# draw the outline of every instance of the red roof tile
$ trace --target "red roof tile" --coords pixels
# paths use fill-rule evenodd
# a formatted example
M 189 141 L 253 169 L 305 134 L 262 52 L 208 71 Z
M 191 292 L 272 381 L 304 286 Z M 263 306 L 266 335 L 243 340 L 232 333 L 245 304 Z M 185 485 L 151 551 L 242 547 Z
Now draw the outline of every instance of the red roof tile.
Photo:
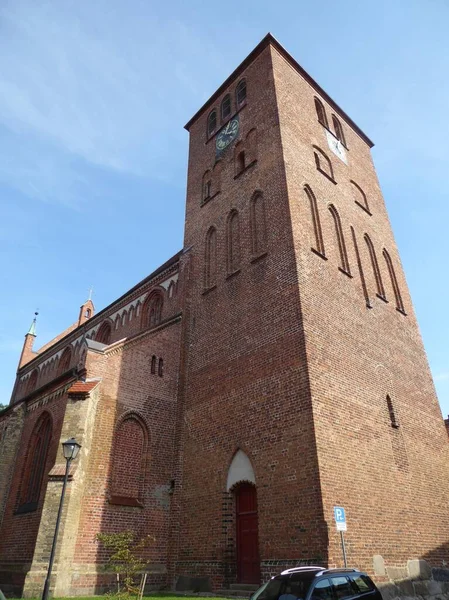
M 69 388 L 68 393 L 71 394 L 86 394 L 93 390 L 99 383 L 99 381 L 93 381 L 89 382 L 77 381 Z

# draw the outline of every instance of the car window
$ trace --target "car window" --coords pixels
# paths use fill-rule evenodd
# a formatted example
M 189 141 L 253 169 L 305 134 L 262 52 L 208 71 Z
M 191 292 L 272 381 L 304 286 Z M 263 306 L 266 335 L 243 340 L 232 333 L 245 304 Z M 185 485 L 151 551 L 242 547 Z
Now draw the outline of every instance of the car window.
M 337 600 L 341 600 L 341 599 L 350 597 L 355 595 L 355 591 L 352 587 L 348 578 L 343 576 L 337 576 L 331 578 L 333 586 L 336 596 Z
M 313 575 L 302 573 L 300 574 L 293 574 L 286 580 L 285 584 L 285 588 L 283 588 L 282 593 L 278 600 L 304 600 L 310 587 Z
M 258 590 L 255 592 L 251 598 L 251 600 L 277 600 L 278 598 L 284 583 L 283 579 L 271 579 Z
M 355 576 L 350 576 L 352 581 L 359 593 L 365 593 L 373 590 L 374 586 L 368 576 L 364 575 L 357 575 Z
M 308 591 L 314 574 L 306 573 L 294 574 L 290 576 L 284 576 L 276 577 L 270 580 L 260 588 L 251 596 L 251 600 L 305 600 Z
M 314 588 L 312 592 L 311 599 L 309 600 L 333 600 L 333 596 L 331 584 L 329 579 L 324 579 L 316 583 Z

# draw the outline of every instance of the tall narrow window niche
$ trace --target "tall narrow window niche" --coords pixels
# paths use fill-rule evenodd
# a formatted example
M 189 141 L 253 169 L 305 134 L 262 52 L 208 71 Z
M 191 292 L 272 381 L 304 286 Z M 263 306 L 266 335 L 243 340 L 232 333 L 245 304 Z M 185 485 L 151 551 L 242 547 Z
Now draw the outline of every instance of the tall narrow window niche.
M 399 423 L 396 416 L 392 401 L 389 395 L 387 393 L 386 399 L 388 412 L 389 412 L 390 421 L 391 425 L 394 429 L 399 427 Z
M 235 179 L 241 173 L 245 170 L 246 162 L 245 147 L 243 141 L 239 141 L 235 146 L 234 151 L 234 165 Z
M 240 268 L 241 251 L 240 246 L 239 217 L 237 210 L 232 210 L 228 216 L 227 225 L 227 272 L 229 276 L 239 272 Z
M 215 288 L 217 275 L 217 232 L 215 227 L 211 226 L 206 234 L 205 247 L 205 260 L 204 283 L 204 292 L 214 288 Z
M 210 170 L 207 170 L 204 174 L 202 180 L 202 197 L 201 201 L 203 205 L 205 203 L 211 198 L 212 194 L 212 175 Z
M 316 96 L 314 100 L 317 116 L 319 123 L 323 125 L 324 127 L 328 128 L 328 123 L 326 113 L 324 107 L 322 103 Z
M 388 268 L 392 286 L 395 297 L 396 305 L 396 309 L 404 315 L 408 314 L 405 311 L 399 287 L 393 265 L 391 258 L 389 254 L 385 248 L 383 254 L 385 260 Z
M 381 300 L 387 301 L 378 263 L 375 251 L 374 246 L 369 236 L 365 233 L 364 238 L 366 243 L 369 251 L 373 272 L 377 290 L 376 294 Z
M 353 227 L 351 225 L 351 233 L 355 252 L 357 261 L 363 293 L 365 299 L 366 307 L 368 308 L 372 308 L 372 306 L 368 293 L 361 260 L 359 251 L 357 241 L 356 235 Z
M 212 110 L 208 117 L 207 126 L 207 136 L 208 138 L 212 136 L 216 129 L 217 125 L 217 114 L 215 109 L 213 110 Z
M 352 277 L 348 258 L 344 236 L 341 223 L 340 217 L 337 210 L 334 205 L 330 204 L 328 208 L 332 216 L 334 222 L 338 247 L 339 249 L 340 261 L 340 265 L 339 269 L 348 276 Z
M 346 147 L 346 143 L 343 130 L 341 124 L 335 115 L 332 115 L 332 120 L 333 122 L 335 135 L 340 142 Z
M 334 177 L 333 169 L 331 161 L 324 151 L 317 146 L 313 146 L 316 167 L 318 171 L 335 184 L 336 184 Z
M 325 250 L 318 208 L 316 199 L 310 187 L 307 184 L 304 188 L 305 193 L 308 198 L 310 206 L 312 220 L 314 231 L 315 241 L 315 245 L 311 247 L 312 251 L 314 252 L 326 260 Z
M 264 200 L 262 192 L 255 192 L 251 200 L 250 209 L 251 241 L 252 261 L 256 260 L 260 257 L 265 256 L 267 252 L 267 239 L 266 220 Z
M 368 213 L 371 217 L 372 214 L 369 207 L 366 195 L 359 185 L 352 180 L 350 181 L 354 199 L 355 203 Z
M 257 159 L 257 130 L 254 128 L 248 132 L 245 142 L 246 157 L 248 166 L 252 165 Z
M 142 507 L 144 499 L 145 481 L 148 441 L 148 432 L 145 424 L 140 416 L 134 413 L 130 413 L 120 420 L 116 428 L 112 456 L 112 469 L 110 495 L 109 502 L 113 504 Z
M 44 477 L 48 471 L 46 463 L 52 435 L 52 420 L 49 413 L 43 412 L 39 418 L 34 428 L 29 441 L 20 488 L 18 513 L 30 512 L 37 509 L 39 499 Z

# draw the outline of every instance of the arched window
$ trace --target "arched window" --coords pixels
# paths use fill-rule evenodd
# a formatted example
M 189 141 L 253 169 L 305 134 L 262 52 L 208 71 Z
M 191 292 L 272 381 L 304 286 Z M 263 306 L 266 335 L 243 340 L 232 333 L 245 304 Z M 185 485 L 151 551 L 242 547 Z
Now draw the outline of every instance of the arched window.
M 122 313 L 121 325 L 124 326 L 127 324 L 128 318 L 128 314 L 126 310 Z
M 120 315 L 117 315 L 115 319 L 115 329 L 117 330 L 119 328 L 121 320 L 120 317 Z
M 351 180 L 352 188 L 355 203 L 358 205 L 371 215 L 371 214 L 365 193 L 358 184 Z
M 229 274 L 236 272 L 240 266 L 240 243 L 239 220 L 239 216 L 237 210 L 232 210 L 228 217 L 227 226 L 227 270 Z
M 243 143 L 240 143 L 235 146 L 234 157 L 235 155 L 235 175 L 237 175 L 243 171 L 245 170 L 246 163 L 245 158 L 245 152 L 244 148 Z
M 372 308 L 366 285 L 363 268 L 358 247 L 355 231 L 351 225 L 351 231 L 357 262 L 358 267 L 364 296 L 366 305 L 368 308 Z
M 158 375 L 159 377 L 163 377 L 163 372 L 164 368 L 163 359 L 161 358 L 159 358 L 158 367 Z
M 109 321 L 104 321 L 98 330 L 96 337 L 96 341 L 104 344 L 109 345 L 110 344 L 111 336 L 111 325 Z
M 253 196 L 251 201 L 250 212 L 251 234 L 251 246 L 253 257 L 255 257 L 266 252 L 267 246 L 267 241 L 266 222 L 264 200 L 262 193 L 256 192 Z
M 154 327 L 160 324 L 162 319 L 163 299 L 162 293 L 159 291 L 153 291 L 148 297 L 145 303 L 144 308 L 142 312 L 142 327 Z
M 26 394 L 28 394 L 35 390 L 37 386 L 38 376 L 39 378 L 39 373 L 38 369 L 34 369 L 36 370 L 33 370 L 28 380 L 26 387 Z
M 216 286 L 217 266 L 217 233 L 215 227 L 211 226 L 206 235 L 205 246 L 205 269 L 204 286 L 206 290 Z
M 257 159 L 257 130 L 254 128 L 248 132 L 245 142 L 246 157 L 246 161 L 248 165 Z
M 211 197 L 212 193 L 212 179 L 211 172 L 212 171 L 208 170 L 204 173 L 202 180 L 202 200 L 205 201 L 209 199 Z
M 328 123 L 326 113 L 324 107 L 322 103 L 319 99 L 315 97 L 314 102 L 315 100 L 315 106 L 318 119 L 318 120 L 321 124 L 327 128 L 328 128 Z
M 52 424 L 50 414 L 45 411 L 37 421 L 30 438 L 28 445 L 20 490 L 18 512 L 29 512 L 37 509 L 43 478 L 47 471 L 47 463 L 48 451 L 52 434 Z
M 70 367 L 72 355 L 72 352 L 71 347 L 67 347 L 62 354 L 59 361 L 58 370 L 58 375 L 60 375 L 68 371 Z
M 220 159 L 215 161 L 215 163 L 212 169 L 211 180 L 211 192 L 212 198 L 219 193 L 221 189 L 221 174 L 223 166 L 223 161 Z
M 131 413 L 122 420 L 117 427 L 114 438 L 114 444 L 112 454 L 112 463 L 111 486 L 110 503 L 134 506 L 143 506 L 143 497 L 148 445 L 148 436 L 145 424 L 138 415 Z
M 399 287 L 395 273 L 392 261 L 390 256 L 386 249 L 383 249 L 383 255 L 385 260 L 388 268 L 393 289 L 395 297 L 397 310 L 404 314 L 406 314 L 403 303 Z
M 87 319 L 91 317 L 91 309 L 89 308 L 88 307 L 85 311 L 85 315 L 84 315 L 86 319 Z
M 131 306 L 129 312 L 129 319 L 128 319 L 130 323 L 133 320 L 134 316 L 134 306 Z
M 319 171 L 334 182 L 334 178 L 332 164 L 328 156 L 317 146 L 313 146 L 314 150 L 315 161 L 317 170 Z
M 244 79 L 240 80 L 236 88 L 236 101 L 237 107 L 239 107 L 246 101 L 247 91 L 246 85 L 246 81 L 247 80 Z
M 332 115 L 332 120 L 333 122 L 335 135 L 340 142 L 346 147 L 346 143 L 344 135 L 342 126 L 341 124 L 335 115 Z
M 309 200 L 312 219 L 314 229 L 315 239 L 315 248 L 311 247 L 323 257 L 325 257 L 325 251 L 320 220 L 318 208 L 316 199 L 310 187 L 307 185 L 303 188 Z
M 156 372 L 156 365 L 157 359 L 155 355 L 153 355 L 151 361 L 151 374 L 155 374 Z
M 217 124 L 217 118 L 216 109 L 212 110 L 208 117 L 207 126 L 207 132 L 209 138 L 214 132 L 215 132 Z
M 368 247 L 374 276 L 377 290 L 377 294 L 381 299 L 386 300 L 385 292 L 378 263 L 374 247 L 372 242 L 369 236 L 365 233 L 364 238 L 366 243 Z
M 340 258 L 340 269 L 346 274 L 350 275 L 350 268 L 346 248 L 344 236 L 339 215 L 334 205 L 329 205 L 329 210 L 333 218 L 335 227 L 338 246 L 339 250 Z
M 392 401 L 389 395 L 386 396 L 387 407 L 389 414 L 390 421 L 391 425 L 394 429 L 399 427 L 399 423 L 396 416 L 393 405 Z
M 223 99 L 222 103 L 221 104 L 221 118 L 222 122 L 226 120 L 231 114 L 231 98 L 229 94 L 227 94 Z

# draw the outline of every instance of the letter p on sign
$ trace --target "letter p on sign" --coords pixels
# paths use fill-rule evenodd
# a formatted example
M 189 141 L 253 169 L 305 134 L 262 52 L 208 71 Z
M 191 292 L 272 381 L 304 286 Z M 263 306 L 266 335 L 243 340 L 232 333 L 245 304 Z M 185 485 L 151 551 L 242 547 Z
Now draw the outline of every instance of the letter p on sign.
M 345 513 L 345 511 L 343 507 L 334 507 L 334 518 L 336 523 L 337 529 L 337 531 L 346 531 L 347 529 Z

